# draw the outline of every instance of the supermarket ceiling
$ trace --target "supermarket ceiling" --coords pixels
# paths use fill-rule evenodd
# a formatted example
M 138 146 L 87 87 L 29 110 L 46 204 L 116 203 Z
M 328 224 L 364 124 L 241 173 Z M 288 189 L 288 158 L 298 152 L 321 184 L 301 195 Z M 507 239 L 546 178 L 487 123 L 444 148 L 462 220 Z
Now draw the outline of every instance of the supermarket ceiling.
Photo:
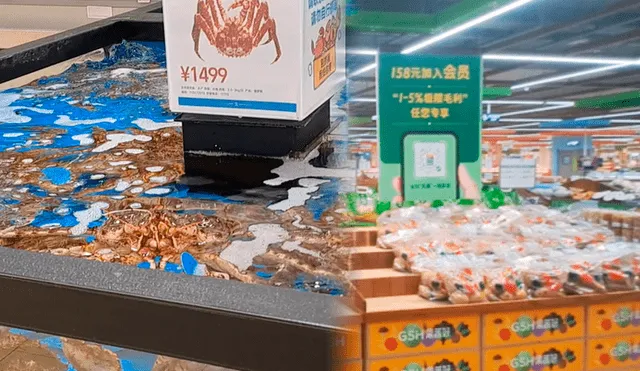
M 533 130 L 538 122 L 570 120 L 592 117 L 613 126 L 640 125 L 640 22 L 640 0 L 397 0 L 391 1 L 369 0 L 349 0 L 347 23 L 348 68 L 350 97 L 349 108 L 350 116 L 372 117 L 375 113 L 375 52 L 400 52 L 427 40 L 430 45 L 414 52 L 433 54 L 484 55 L 485 81 L 485 90 L 485 111 L 492 114 L 486 121 L 484 127 L 516 126 Z M 493 18 L 441 39 L 442 34 L 506 7 L 513 8 Z M 562 57 L 551 60 L 545 57 Z M 527 56 L 514 61 L 517 56 Z M 506 100 L 517 104 L 505 104 Z

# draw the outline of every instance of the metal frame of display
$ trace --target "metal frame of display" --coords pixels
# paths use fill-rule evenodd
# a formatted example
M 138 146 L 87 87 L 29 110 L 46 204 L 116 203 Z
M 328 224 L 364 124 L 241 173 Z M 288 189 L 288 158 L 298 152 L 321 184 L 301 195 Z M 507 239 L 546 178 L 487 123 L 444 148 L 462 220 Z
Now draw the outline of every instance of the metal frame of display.
M 341 300 L 325 295 L 306 293 L 280 288 L 146 270 L 134 267 L 4 248 L 0 248 L 0 324 L 50 334 L 79 339 L 242 370 L 259 371 L 326 371 L 332 368 L 332 339 L 339 327 L 335 319 L 337 305 Z M 9 49 L 0 51 L 0 83 L 5 82 L 122 41 L 164 41 L 161 4 L 157 3 L 130 12 Z

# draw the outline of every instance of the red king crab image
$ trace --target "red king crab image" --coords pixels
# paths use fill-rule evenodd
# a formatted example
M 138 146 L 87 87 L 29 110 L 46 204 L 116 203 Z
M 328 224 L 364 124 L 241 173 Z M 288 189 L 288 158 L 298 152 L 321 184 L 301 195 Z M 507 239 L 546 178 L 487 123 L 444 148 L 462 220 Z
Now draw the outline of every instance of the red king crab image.
M 237 58 L 248 56 L 254 49 L 258 47 L 263 39 L 268 37 L 262 45 L 273 42 L 276 50 L 276 56 L 272 64 L 279 60 L 282 54 L 280 44 L 276 32 L 276 24 L 274 19 L 270 17 L 268 4 L 260 0 L 235 0 L 226 10 L 222 4 L 222 0 L 199 0 L 193 26 L 192 35 L 195 53 L 202 59 L 199 49 L 200 34 L 204 33 L 210 45 L 215 46 L 220 54 L 228 57 Z M 241 9 L 236 16 L 228 16 L 227 11 Z
M 335 47 L 339 29 L 341 23 L 340 8 L 338 8 L 337 15 L 332 17 L 327 23 L 325 27 L 320 27 L 317 39 L 315 43 L 312 39 L 311 43 L 311 49 L 315 59 L 319 58 L 326 52 L 334 47 Z

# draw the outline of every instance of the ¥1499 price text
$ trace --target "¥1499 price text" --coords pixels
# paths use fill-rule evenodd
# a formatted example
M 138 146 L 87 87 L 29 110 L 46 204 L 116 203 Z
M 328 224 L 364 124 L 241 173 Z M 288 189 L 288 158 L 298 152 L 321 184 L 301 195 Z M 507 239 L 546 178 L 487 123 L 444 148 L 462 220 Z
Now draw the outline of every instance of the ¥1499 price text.
M 228 75 L 228 71 L 226 68 L 206 67 L 202 67 L 180 66 L 181 73 L 181 77 L 184 82 L 198 82 L 217 83 L 215 82 L 224 83 L 226 80 Z

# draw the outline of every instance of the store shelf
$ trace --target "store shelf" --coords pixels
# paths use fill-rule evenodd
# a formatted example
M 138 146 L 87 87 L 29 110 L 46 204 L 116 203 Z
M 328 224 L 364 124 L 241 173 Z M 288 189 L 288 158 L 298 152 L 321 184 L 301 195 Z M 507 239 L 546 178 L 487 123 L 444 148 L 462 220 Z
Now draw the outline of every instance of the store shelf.
M 387 268 L 392 265 L 394 258 L 394 254 L 392 250 L 386 250 L 375 247 L 356 247 L 351 249 L 350 262 L 350 269 L 355 270 L 372 269 Z
M 390 268 L 384 268 L 380 269 L 370 269 L 353 271 L 349 272 L 348 277 L 352 282 L 364 298 L 387 296 L 405 295 L 417 292 L 420 278 L 418 274 L 400 272 Z

